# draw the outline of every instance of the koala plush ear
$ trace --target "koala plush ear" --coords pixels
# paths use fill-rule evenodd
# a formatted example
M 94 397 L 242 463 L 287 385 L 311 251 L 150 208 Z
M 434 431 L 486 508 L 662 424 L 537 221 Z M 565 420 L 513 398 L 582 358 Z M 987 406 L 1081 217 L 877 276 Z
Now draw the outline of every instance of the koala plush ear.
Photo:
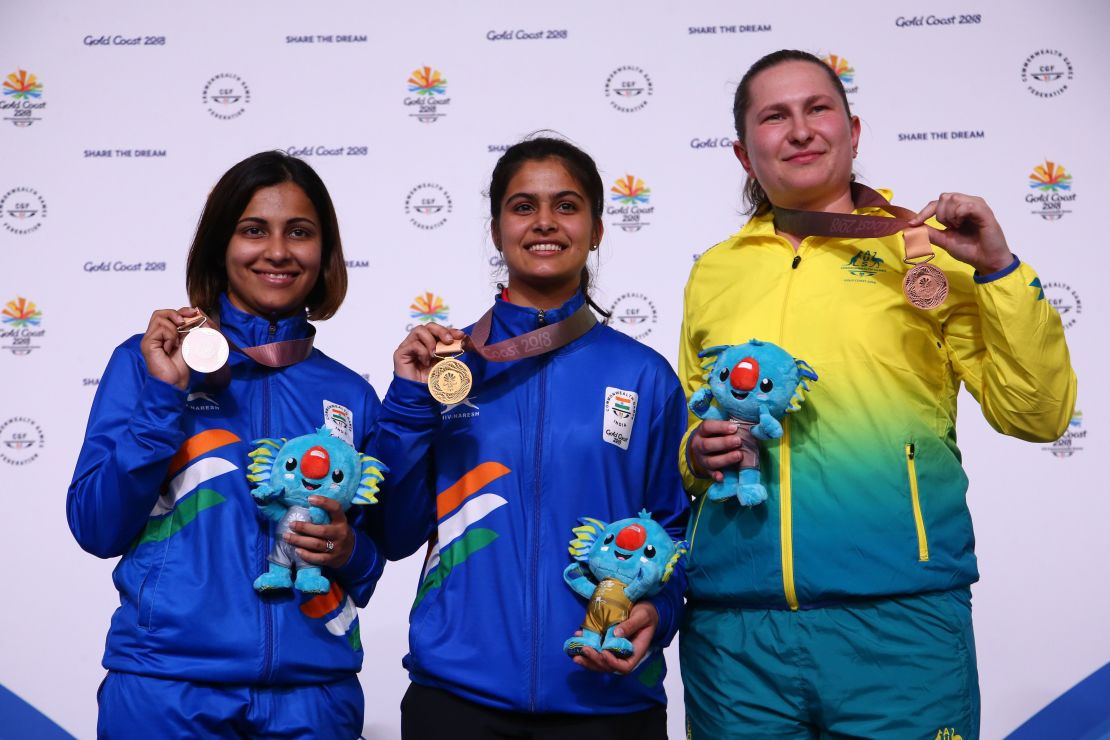
M 384 474 L 388 472 L 388 468 L 380 461 L 373 457 L 361 454 L 360 459 L 362 477 L 359 487 L 354 496 L 352 503 L 358 505 L 376 504 L 378 501 L 375 495 L 379 489 L 379 483 L 384 480 Z
M 818 380 L 818 376 L 811 366 L 803 360 L 795 358 L 794 362 L 798 372 L 799 378 L 798 384 L 787 408 L 785 413 L 792 413 L 800 409 L 800 404 L 805 401 L 806 394 L 810 389 L 807 379 L 815 382 Z
M 569 542 L 569 553 L 576 561 L 583 562 L 588 561 L 589 553 L 598 536 L 607 527 L 606 523 L 594 518 L 585 517 L 578 520 L 583 524 L 572 529 L 576 538 Z
M 287 440 L 283 439 L 264 438 L 252 441 L 259 446 L 248 454 L 250 461 L 247 478 L 253 486 L 257 487 L 269 482 L 274 461 L 274 455 Z

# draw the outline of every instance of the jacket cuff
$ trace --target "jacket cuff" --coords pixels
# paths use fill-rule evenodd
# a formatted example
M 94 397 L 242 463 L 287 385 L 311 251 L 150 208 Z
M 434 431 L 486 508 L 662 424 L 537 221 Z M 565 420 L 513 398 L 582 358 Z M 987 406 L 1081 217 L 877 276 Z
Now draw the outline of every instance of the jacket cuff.
M 345 584 L 349 584 L 348 591 L 356 591 L 355 584 L 362 584 L 368 581 L 372 584 L 376 583 L 377 579 L 384 565 L 374 541 L 366 534 L 357 529 L 352 528 L 355 540 L 352 552 L 347 562 L 342 566 L 335 570 L 339 577 Z
M 984 284 L 989 283 L 1004 277 L 1017 270 L 1021 263 L 1018 257 L 1014 255 L 1012 263 L 1008 266 L 995 272 L 985 275 L 981 275 L 977 272 L 974 272 L 973 279 L 976 284 Z
M 419 382 L 395 376 L 388 389 L 382 404 L 384 415 L 417 420 L 438 420 L 439 414 L 439 404 L 431 395 L 426 384 Z
M 670 644 L 677 631 L 676 609 L 671 601 L 662 593 L 647 600 L 656 608 L 659 617 L 659 621 L 652 642 L 653 646 L 664 648 Z
M 688 448 L 692 434 L 697 427 L 696 423 L 688 429 L 682 439 L 678 453 L 679 470 L 688 494 L 695 496 L 704 494 L 712 482 L 711 478 L 699 476 L 695 471 L 688 457 Z

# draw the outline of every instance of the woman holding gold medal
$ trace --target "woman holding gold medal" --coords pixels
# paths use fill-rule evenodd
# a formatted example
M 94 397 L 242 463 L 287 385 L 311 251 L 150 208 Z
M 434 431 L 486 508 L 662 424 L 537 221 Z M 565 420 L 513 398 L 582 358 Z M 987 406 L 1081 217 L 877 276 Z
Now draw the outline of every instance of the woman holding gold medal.
M 1022 439 L 1048 441 L 1064 433 L 1077 393 L 1060 319 L 1045 299 L 1036 272 L 1012 254 L 995 216 L 981 198 L 947 192 L 915 214 L 888 204 L 888 196 L 853 183 L 852 165 L 861 133 L 838 78 L 820 59 L 799 51 L 780 51 L 760 59 L 746 73 L 735 96 L 736 154 L 746 173 L 753 216 L 738 234 L 707 251 L 694 266 L 686 290 L 679 372 L 688 395 L 703 383 L 699 351 L 756 337 L 779 344 L 821 376 L 798 413 L 791 415 L 781 440 L 766 448 L 763 476 L 770 498 L 759 506 L 709 502 L 703 492 L 740 454 L 735 424 L 693 419 L 678 455 L 684 479 L 695 500 L 688 540 L 689 601 L 682 633 L 681 657 L 691 738 L 978 737 L 979 705 L 969 586 L 978 579 L 971 522 L 965 499 L 967 480 L 955 440 L 956 396 L 962 382 L 995 429 Z
M 346 273 L 335 211 L 325 186 L 308 164 L 279 152 L 263 152 L 242 161 L 226 172 L 209 195 L 189 254 L 186 281 L 191 308 L 155 310 L 145 333 L 128 339 L 115 350 L 99 385 L 66 504 L 71 530 L 82 548 L 102 558 L 120 557 L 113 576 L 122 602 L 113 617 L 103 662 L 109 672 L 99 692 L 99 737 L 208 737 L 359 737 L 363 727 L 363 692 L 356 676 L 363 659 L 355 605 L 365 606 L 383 569 L 374 541 L 353 527 L 335 499 L 309 498 L 332 516 L 329 524 L 296 523 L 284 534 L 259 514 L 247 477 L 248 456 L 257 438 L 306 435 L 325 425 L 363 452 L 380 406 L 373 389 L 358 375 L 314 348 L 310 320 L 327 320 L 340 307 L 346 292 Z M 297 562 L 327 569 L 333 591 L 317 596 L 288 589 L 258 594 L 251 584 L 267 565 L 276 538 L 296 548 Z
M 563 581 L 572 529 L 586 515 L 608 522 L 647 511 L 675 537 L 681 537 L 689 507 L 672 456 L 685 426 L 685 402 L 669 364 L 654 351 L 597 321 L 590 309 L 588 257 L 601 241 L 604 189 L 593 159 L 569 143 L 553 138 L 531 138 L 509 148 L 494 167 L 490 188 L 492 242 L 504 257 L 509 279 L 490 311 L 465 333 L 433 324 L 415 328 L 394 353 L 395 378 L 386 396 L 375 450 L 391 470 L 391 495 L 383 501 L 380 540 L 389 559 L 407 556 L 428 541 L 432 543 L 411 616 L 410 651 L 404 662 L 413 682 L 401 706 L 404 738 L 502 736 L 656 738 L 666 737 L 663 647 L 672 639 L 681 610 L 684 581 L 680 567 L 660 595 L 637 603 L 618 630 L 633 643 L 634 653 L 625 660 L 587 648 L 571 662 L 562 644 L 582 623 L 585 604 Z

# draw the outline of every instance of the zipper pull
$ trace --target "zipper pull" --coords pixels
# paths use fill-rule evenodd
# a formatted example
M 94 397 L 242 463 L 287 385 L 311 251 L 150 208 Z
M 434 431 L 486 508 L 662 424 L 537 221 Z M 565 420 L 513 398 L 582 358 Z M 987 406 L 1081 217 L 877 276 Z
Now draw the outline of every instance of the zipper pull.
M 276 335 L 277 326 L 276 322 L 271 321 L 269 324 L 268 333 L 269 336 L 272 337 Z
M 907 455 L 908 459 L 913 460 L 915 456 L 915 443 L 909 443 L 906 447 Z
M 791 269 L 797 269 L 800 263 L 801 259 L 800 255 L 796 254 L 793 259 Z
M 545 326 L 545 312 L 543 309 L 539 309 L 538 316 L 538 322 L 540 326 Z

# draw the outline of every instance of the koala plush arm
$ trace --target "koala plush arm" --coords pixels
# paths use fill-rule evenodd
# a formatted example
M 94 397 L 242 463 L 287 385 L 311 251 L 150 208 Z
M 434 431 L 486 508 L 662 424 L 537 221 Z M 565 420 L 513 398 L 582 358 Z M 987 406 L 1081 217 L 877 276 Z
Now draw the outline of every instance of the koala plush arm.
M 581 563 L 575 562 L 569 565 L 564 571 L 564 579 L 569 586 L 578 594 L 587 599 L 591 598 L 596 587 L 595 583 L 589 579 L 583 571 Z
M 688 404 L 690 411 L 702 419 L 711 419 L 722 420 L 724 417 L 718 408 L 712 406 L 713 396 L 710 386 L 703 386 L 693 393 Z
M 765 405 L 760 405 L 760 419 L 758 424 L 752 428 L 752 435 L 763 442 L 772 439 L 776 439 L 782 436 L 783 430 L 781 423 L 772 416 Z
M 309 506 L 309 514 L 313 524 L 321 525 L 330 523 L 331 519 L 327 511 L 317 506 Z

